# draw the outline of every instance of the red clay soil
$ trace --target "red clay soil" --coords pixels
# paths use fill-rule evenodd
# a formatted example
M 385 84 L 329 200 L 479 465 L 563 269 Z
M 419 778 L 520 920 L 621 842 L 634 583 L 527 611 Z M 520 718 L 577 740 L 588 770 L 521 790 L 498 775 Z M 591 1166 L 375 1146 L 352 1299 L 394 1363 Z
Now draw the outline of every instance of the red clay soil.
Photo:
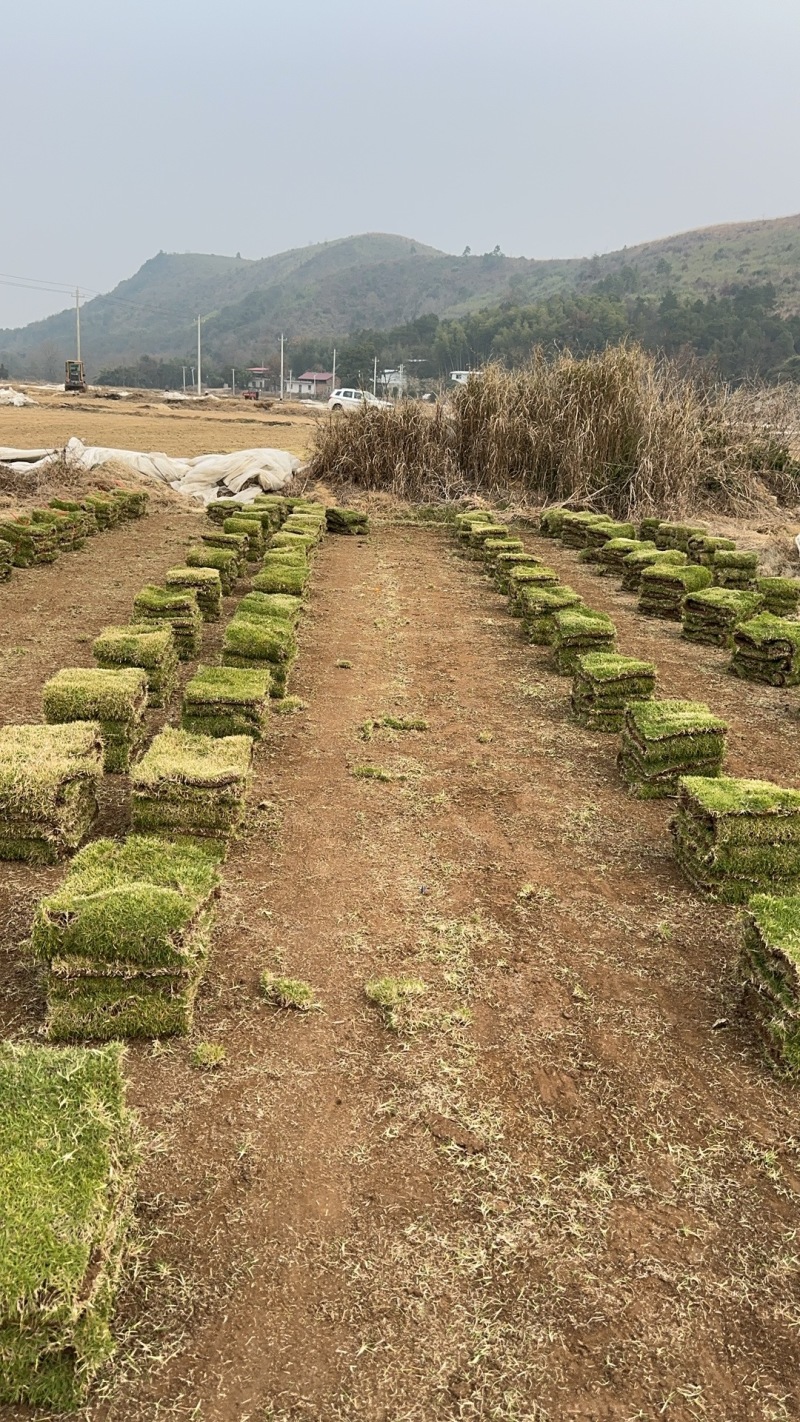
M 223 1044 L 227 1061 L 214 1073 L 191 1068 L 189 1042 L 132 1046 L 128 1059 L 132 1095 L 149 1143 L 139 1185 L 140 1251 L 127 1273 L 118 1311 L 119 1356 L 84 1414 L 93 1422 L 248 1422 L 289 1419 L 437 1422 L 446 1419 L 705 1419 L 726 1422 L 799 1416 L 796 1088 L 770 1071 L 736 993 L 737 915 L 692 893 L 670 858 L 669 804 L 629 800 L 615 772 L 615 738 L 580 730 L 568 717 L 569 681 L 552 673 L 548 650 L 526 645 L 503 600 L 440 531 L 383 524 L 367 541 L 330 537 L 320 551 L 292 689 L 309 707 L 275 720 L 258 758 L 249 823 L 228 857 L 211 969 L 198 1002 L 195 1039 Z M 742 685 L 724 674 L 725 654 L 682 644 L 671 625 L 639 619 L 633 603 L 554 544 L 530 540 L 595 606 L 614 611 L 622 649 L 657 661 L 662 692 L 705 700 L 731 719 L 731 769 L 798 784 L 794 695 Z M 32 1037 L 41 1019 L 35 981 L 20 951 L 35 900 L 62 871 L 36 870 L 11 886 L 3 908 L 6 1030 Z M 276 1011 L 258 996 L 258 977 L 265 967 L 312 983 L 320 1006 L 310 1013 Z M 93 567 L 92 628 L 119 616 L 123 560 L 100 558 L 97 539 L 85 555 Z M 52 614 L 39 676 L 76 657 L 74 617 L 39 582 L 41 607 Z M 15 663 L 3 684 L 2 719 L 36 714 L 37 699 Z M 167 566 L 159 528 L 151 520 L 125 531 L 126 554 Z M 388 1011 L 367 998 L 364 985 L 388 977 L 411 989 Z M 381 724 L 383 717 L 425 720 L 428 729 L 396 730 Z M 29 1414 L 0 1408 L 3 1422 Z

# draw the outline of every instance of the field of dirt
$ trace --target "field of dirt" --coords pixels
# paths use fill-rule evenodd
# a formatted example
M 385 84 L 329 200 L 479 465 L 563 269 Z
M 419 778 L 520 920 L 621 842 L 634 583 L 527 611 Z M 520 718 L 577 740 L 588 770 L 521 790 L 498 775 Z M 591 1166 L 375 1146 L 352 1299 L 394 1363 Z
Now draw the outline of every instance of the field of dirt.
M 248 821 L 228 857 L 210 970 L 198 1001 L 194 1039 L 224 1045 L 227 1061 L 214 1073 L 192 1068 L 188 1041 L 133 1045 L 127 1058 L 131 1097 L 145 1129 L 135 1258 L 127 1269 L 118 1314 L 119 1353 L 85 1412 L 85 1422 L 345 1422 L 447 1422 L 459 1418 L 502 1422 L 763 1421 L 800 1416 L 796 1089 L 767 1067 L 736 988 L 737 914 L 692 892 L 671 860 L 668 803 L 629 800 L 615 770 L 615 738 L 579 729 L 568 715 L 568 681 L 552 672 L 548 650 L 526 644 L 504 601 L 442 530 L 383 519 L 367 539 L 327 539 L 318 554 L 291 690 L 302 701 L 258 750 Z M 177 561 L 201 515 L 165 508 L 0 587 L 0 722 L 39 718 L 42 681 L 61 666 L 90 662 L 90 639 L 107 622 L 124 619 L 136 590 Z M 656 660 L 661 693 L 704 699 L 730 720 L 730 769 L 799 785 L 798 694 L 748 686 L 725 674 L 726 653 L 682 643 L 677 626 L 639 618 L 633 601 L 558 546 L 525 534 L 526 541 L 618 625 L 621 650 Z M 64 871 L 4 865 L 0 883 L 0 1020 L 5 1035 L 38 1041 L 43 1005 L 23 948 L 35 904 Z M 257 993 L 264 967 L 311 982 L 319 1007 L 308 1014 L 274 1012 Z M 390 1024 L 364 994 L 366 982 L 404 975 L 426 985 Z M 127 781 L 106 776 L 100 832 L 127 827 Z M 423 721 L 427 729 L 396 731 L 381 724 L 384 715 Z M 214 658 L 221 625 L 207 628 L 203 657 Z M 25 1409 L 0 1408 L 1 1422 L 21 1422 Z

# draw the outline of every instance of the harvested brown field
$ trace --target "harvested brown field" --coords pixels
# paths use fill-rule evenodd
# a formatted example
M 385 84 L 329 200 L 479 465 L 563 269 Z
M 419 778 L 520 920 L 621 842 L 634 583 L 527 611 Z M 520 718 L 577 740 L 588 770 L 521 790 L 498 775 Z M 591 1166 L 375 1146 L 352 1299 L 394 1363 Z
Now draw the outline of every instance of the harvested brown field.
M 125 1065 L 147 1140 L 137 1199 L 137 1254 L 126 1270 L 116 1325 L 120 1349 L 82 1415 L 86 1422 L 356 1422 L 658 1422 L 775 1422 L 800 1415 L 797 1087 L 769 1067 L 737 986 L 738 915 L 691 890 L 674 863 L 665 802 L 630 800 L 616 771 L 616 738 L 580 728 L 570 716 L 568 681 L 552 669 L 550 649 L 528 644 L 478 562 L 461 557 L 446 530 L 376 500 L 369 538 L 326 538 L 316 555 L 286 715 L 275 715 L 256 751 L 247 819 L 222 869 L 223 888 L 209 969 L 197 999 L 192 1039 L 131 1046 Z M 170 507 L 112 530 L 49 566 L 18 570 L 0 589 L 0 723 L 40 718 L 42 684 L 62 666 L 91 665 L 91 642 L 105 625 L 126 623 L 135 593 L 177 564 L 202 515 Z M 634 600 L 553 541 L 522 531 L 523 543 L 617 626 L 619 652 L 657 664 L 659 696 L 705 702 L 728 723 L 729 772 L 800 787 L 799 694 L 730 677 L 727 651 L 682 642 L 679 625 L 640 617 Z M 39 986 L 24 949 L 36 903 L 60 881 L 64 868 L 9 865 L 0 880 L 0 1013 L 3 1035 L 36 1042 L 44 1013 Z M 123 834 L 130 820 L 127 781 L 105 778 L 97 834 Z M 259 985 L 264 972 L 289 981 L 309 1011 L 276 1006 Z M 215 658 L 236 599 L 224 599 L 223 622 L 204 627 L 203 661 Z M 180 714 L 178 703 L 148 716 L 151 733 Z M 25 1409 L 0 1406 L 1 1422 L 23 1422 Z

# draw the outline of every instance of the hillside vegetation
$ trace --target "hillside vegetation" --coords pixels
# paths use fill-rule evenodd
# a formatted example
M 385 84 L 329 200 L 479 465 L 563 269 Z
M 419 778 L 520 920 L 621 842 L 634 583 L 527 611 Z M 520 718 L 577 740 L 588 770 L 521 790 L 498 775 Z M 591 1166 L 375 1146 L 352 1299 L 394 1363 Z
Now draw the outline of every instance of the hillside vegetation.
M 84 350 L 90 378 L 104 367 L 133 365 L 143 354 L 192 362 L 196 314 L 204 315 L 204 347 L 209 368 L 264 361 L 274 354 L 281 330 L 301 350 L 329 347 L 357 331 L 389 331 L 431 316 L 462 323 L 487 308 L 538 306 L 554 297 L 592 297 L 603 294 L 617 301 L 707 300 L 746 286 L 772 287 L 774 314 L 783 321 L 800 314 L 800 215 L 775 220 L 702 229 L 601 256 L 582 259 L 544 261 L 508 257 L 499 252 L 452 256 L 405 237 L 387 234 L 365 234 L 256 259 L 161 252 L 112 292 L 87 302 L 83 311 Z M 68 310 L 20 329 L 0 331 L 0 359 L 14 374 L 56 375 L 65 356 L 73 354 L 74 313 Z M 633 334 L 648 337 L 634 326 Z

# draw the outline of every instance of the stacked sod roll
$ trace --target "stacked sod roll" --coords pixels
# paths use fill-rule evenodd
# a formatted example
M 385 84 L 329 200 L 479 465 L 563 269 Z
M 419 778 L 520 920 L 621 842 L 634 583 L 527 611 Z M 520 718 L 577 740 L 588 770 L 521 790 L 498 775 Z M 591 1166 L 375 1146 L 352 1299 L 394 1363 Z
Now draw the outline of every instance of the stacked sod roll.
M 170 625 L 174 634 L 176 651 L 180 661 L 190 661 L 198 655 L 202 640 L 202 617 L 195 588 L 183 587 L 162 587 L 155 585 L 147 585 L 135 596 L 133 608 L 133 619 L 135 623 L 149 624 L 162 622 Z
M 508 594 L 510 585 L 510 576 L 514 569 L 526 566 L 533 567 L 542 565 L 541 560 L 535 554 L 524 551 L 502 551 L 494 558 L 492 574 L 495 584 L 499 591 Z
M 623 539 L 633 543 L 635 539 L 635 529 L 632 523 L 618 522 L 607 520 L 586 524 L 584 546 L 578 554 L 579 561 L 587 563 L 597 568 L 597 571 L 603 571 L 602 551 L 607 544 L 613 540 Z
M 731 668 L 734 674 L 745 680 L 776 686 L 793 686 L 800 683 L 800 623 L 763 612 L 737 626 L 733 633 L 733 653 Z
M 631 793 L 643 799 L 677 796 L 680 778 L 690 774 L 713 776 L 720 774 L 725 752 L 726 723 L 712 713 L 705 704 L 675 699 L 637 701 L 626 707 L 617 763 L 623 781 Z
M 642 614 L 681 622 L 683 598 L 689 593 L 698 591 L 711 584 L 711 573 L 708 569 L 695 565 L 678 566 L 671 564 L 663 564 L 643 568 L 641 575 L 638 609 Z
M 219 667 L 201 667 L 185 688 L 181 714 L 181 725 L 184 730 L 212 737 L 247 736 L 259 741 L 265 734 L 268 725 L 271 680 L 269 671 L 264 669 L 243 669 L 223 666 Z
M 195 591 L 199 609 L 204 622 L 219 620 L 221 615 L 223 590 L 219 570 L 209 567 L 198 567 L 184 566 L 168 570 L 165 576 L 165 584 L 168 591 L 183 589 Z
M 687 593 L 682 604 L 682 636 L 688 641 L 721 647 L 732 646 L 734 633 L 739 624 L 753 617 L 764 604 L 760 594 L 719 587 L 707 587 L 696 592 Z
M 591 729 L 603 732 L 618 732 L 622 730 L 626 709 L 634 702 L 650 700 L 654 695 L 656 679 L 656 667 L 650 662 L 609 652 L 589 652 L 578 657 L 574 673 L 571 701 L 572 710 L 579 723 Z
M 725 550 L 717 549 L 714 554 L 711 569 L 715 586 L 741 590 L 755 589 L 758 560 L 758 553 L 741 550 Z
M 106 495 L 89 495 L 82 501 L 53 498 L 47 506 L 18 514 L 4 514 L 0 519 L 0 582 L 9 576 L 12 567 L 29 567 L 53 562 L 63 552 L 75 551 L 83 547 L 87 537 L 101 529 L 113 527 L 123 518 L 139 518 L 146 512 L 148 496 L 145 491 L 117 489 Z
M 241 562 L 236 550 L 212 546 L 205 543 L 192 545 L 187 551 L 185 562 L 188 568 L 213 569 L 218 572 L 223 596 L 229 596 L 232 592 L 241 572 Z
M 519 595 L 523 628 L 529 640 L 540 645 L 552 645 L 556 635 L 556 614 L 570 608 L 584 608 L 583 600 L 571 587 L 559 584 L 555 586 L 533 586 L 529 584 L 522 589 Z
M 587 653 L 613 652 L 616 640 L 616 628 L 611 618 L 607 614 L 588 608 L 572 607 L 556 613 L 554 619 L 553 653 L 555 668 L 559 674 L 573 676 L 580 658 Z
M 95 1375 L 113 1354 L 114 1344 L 110 1327 L 129 1230 L 138 1157 L 135 1123 L 126 1108 L 121 1048 L 117 1043 L 98 1050 L 6 1044 L 0 1045 L 0 1209 L 3 1246 L 0 1273 L 0 1402 L 14 1406 L 25 1404 L 61 1414 L 79 1408 Z
M 172 842 L 159 836 L 130 836 L 123 842 L 100 839 L 78 851 L 61 886 L 38 904 L 31 939 L 33 956 L 44 966 L 47 1001 L 47 1032 L 52 1040 L 152 1037 L 187 1033 L 191 1028 L 195 995 L 207 961 L 215 897 L 218 891 L 218 847 L 205 848 L 190 840 Z
M 622 559 L 623 567 L 621 585 L 623 591 L 641 593 L 642 579 L 645 569 L 666 566 L 678 567 L 687 565 L 687 556 L 679 550 L 658 550 L 653 547 L 641 547 L 624 555 Z
M 43 692 L 43 709 L 46 722 L 52 724 L 93 721 L 99 724 L 104 750 L 104 770 L 108 773 L 127 773 L 145 736 L 144 716 L 148 697 L 148 685 L 145 671 L 137 667 L 122 667 L 112 670 L 97 668 L 64 668 L 46 683 Z
M 247 736 L 214 737 L 168 726 L 156 737 L 131 774 L 131 818 L 134 831 L 144 834 L 160 834 L 172 839 L 183 836 L 225 840 L 235 831 L 243 816 L 251 766 L 252 740 Z
M 92 651 L 100 669 L 113 670 L 125 667 L 141 669 L 145 674 L 147 682 L 147 705 L 152 708 L 162 708 L 168 705 L 176 687 L 178 672 L 178 659 L 172 623 L 158 621 L 106 627 L 92 643 Z
M 554 569 L 537 562 L 516 564 L 510 568 L 507 577 L 507 592 L 509 600 L 509 610 L 512 616 L 521 618 L 523 609 L 522 596 L 527 588 L 559 587 L 560 583 L 560 576 Z
M 800 580 L 792 578 L 765 576 L 756 579 L 756 591 L 763 599 L 764 610 L 776 616 L 783 617 L 796 617 L 800 606 Z
M 564 547 L 579 550 L 585 548 L 587 543 L 587 528 L 596 524 L 606 524 L 609 520 L 607 515 L 586 511 L 564 511 L 559 536 Z
M 708 567 L 713 567 L 716 551 L 735 550 L 736 546 L 733 540 L 723 537 L 699 533 L 690 536 L 687 545 L 687 550 L 690 561 Z
M 707 536 L 708 532 L 707 527 L 700 525 L 689 525 L 664 521 L 659 521 L 653 535 L 657 548 L 661 550 L 678 550 L 688 554 L 690 540 Z
M 0 728 L 0 860 L 22 860 L 31 863 L 52 863 L 77 848 L 88 834 L 98 814 L 97 787 L 102 771 L 103 748 L 97 723 L 81 720 L 55 725 L 12 725 Z
M 359 510 L 337 506 L 328 506 L 325 511 L 327 532 L 342 535 L 366 535 L 369 531 L 369 522 L 367 514 Z
M 559 506 L 544 509 L 540 515 L 539 526 L 539 531 L 542 536 L 555 539 L 560 538 L 562 529 L 565 510 Z
M 751 896 L 744 918 L 740 973 L 747 990 L 748 1004 L 768 1053 L 780 1068 L 795 1074 L 800 1070 L 800 898 L 797 894 L 779 895 L 765 893 Z
M 604 576 L 614 575 L 621 578 L 625 570 L 625 559 L 630 553 L 655 551 L 655 543 L 624 536 L 610 538 L 603 544 L 598 553 L 596 565 L 594 571 Z
M 697 887 L 730 904 L 746 904 L 754 894 L 769 892 L 793 894 L 800 890 L 800 792 L 765 781 L 727 777 L 689 776 L 681 780 L 676 814 L 672 822 L 676 858 L 688 879 Z

